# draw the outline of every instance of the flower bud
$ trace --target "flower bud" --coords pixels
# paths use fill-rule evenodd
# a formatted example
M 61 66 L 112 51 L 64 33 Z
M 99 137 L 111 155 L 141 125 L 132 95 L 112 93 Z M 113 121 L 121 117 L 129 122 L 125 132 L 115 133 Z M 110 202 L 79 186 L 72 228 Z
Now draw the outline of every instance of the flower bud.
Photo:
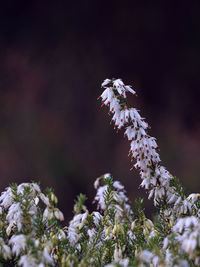
M 131 225 L 131 230 L 133 231 L 135 228 L 136 224 L 136 220 L 134 220 Z
M 115 224 L 113 229 L 112 234 L 115 235 L 119 233 L 120 233 L 121 228 L 119 224 Z
M 144 228 L 143 231 L 144 236 L 147 237 L 149 236 L 149 232 L 147 228 Z
M 110 226 L 106 228 L 105 232 L 105 236 L 108 236 L 111 232 L 111 227 Z
M 55 203 L 56 205 L 58 201 L 58 200 L 54 193 L 51 193 L 51 201 Z
M 150 219 L 146 219 L 144 222 L 144 226 L 148 228 L 149 229 L 150 229 L 154 228 L 154 224 L 153 223 Z

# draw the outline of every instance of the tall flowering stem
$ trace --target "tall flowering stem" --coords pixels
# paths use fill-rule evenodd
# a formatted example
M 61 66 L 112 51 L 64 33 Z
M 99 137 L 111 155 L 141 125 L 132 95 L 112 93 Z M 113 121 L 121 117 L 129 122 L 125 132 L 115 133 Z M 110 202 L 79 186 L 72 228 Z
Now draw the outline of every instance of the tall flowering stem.
M 109 108 L 109 112 L 112 116 L 111 123 L 114 123 L 114 128 L 118 131 L 124 128 L 124 134 L 130 143 L 130 148 L 129 155 L 131 156 L 131 160 L 135 162 L 132 168 L 138 169 L 142 180 L 140 187 L 143 187 L 149 194 L 149 198 L 153 197 L 155 206 L 161 203 L 165 203 L 165 208 L 168 207 L 168 211 L 164 212 L 169 214 L 175 213 L 183 213 L 185 214 L 192 211 L 192 203 L 185 198 L 177 189 L 174 182 L 174 178 L 161 163 L 160 157 L 158 152 L 159 148 L 155 138 L 150 136 L 148 133 L 150 127 L 140 115 L 136 108 L 128 107 L 127 94 L 130 93 L 136 96 L 136 92 L 129 85 L 125 85 L 121 79 L 106 79 L 102 84 L 103 92 L 100 97 L 102 101 L 102 106 L 107 105 Z

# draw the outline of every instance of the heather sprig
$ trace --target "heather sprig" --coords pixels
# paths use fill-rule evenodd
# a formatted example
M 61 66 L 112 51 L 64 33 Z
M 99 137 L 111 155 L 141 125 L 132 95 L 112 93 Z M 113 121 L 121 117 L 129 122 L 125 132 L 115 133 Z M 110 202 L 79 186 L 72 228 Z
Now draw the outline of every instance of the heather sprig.
M 190 201 L 188 201 L 183 189 L 176 178 L 168 172 L 164 166 L 162 166 L 159 154 L 159 148 L 156 141 L 156 138 L 150 136 L 148 132 L 150 127 L 141 116 L 136 108 L 129 107 L 127 100 L 127 92 L 136 95 L 136 92 L 131 87 L 124 84 L 121 79 L 107 79 L 101 84 L 104 90 L 100 97 L 103 104 L 109 107 L 109 112 L 112 116 L 111 123 L 114 123 L 114 128 L 118 130 L 124 129 L 124 134 L 130 143 L 130 149 L 129 154 L 131 157 L 131 161 L 135 162 L 132 168 L 138 169 L 142 180 L 140 187 L 143 187 L 149 194 L 149 199 L 153 197 L 155 206 L 160 206 L 165 207 L 165 216 L 169 216 L 176 217 L 182 214 L 191 215 L 192 213 L 192 205 Z

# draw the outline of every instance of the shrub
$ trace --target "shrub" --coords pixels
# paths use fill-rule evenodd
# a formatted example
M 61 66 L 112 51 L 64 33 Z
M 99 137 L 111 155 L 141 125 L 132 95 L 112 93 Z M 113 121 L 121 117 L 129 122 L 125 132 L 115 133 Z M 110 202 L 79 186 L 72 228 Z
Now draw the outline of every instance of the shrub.
M 108 266 L 141 266 L 175 267 L 200 266 L 200 230 L 199 211 L 200 205 L 199 194 L 186 194 L 178 179 L 168 172 L 165 167 L 161 165 L 158 146 L 155 138 L 148 134 L 149 126 L 140 115 L 136 109 L 128 107 L 127 96 L 128 92 L 135 96 L 135 92 L 130 86 L 126 86 L 120 79 L 106 79 L 102 84 L 104 91 L 101 95 L 102 105 L 108 106 L 116 131 L 123 130 L 130 143 L 129 155 L 134 163 L 133 168 L 138 169 L 142 181 L 140 186 L 147 191 L 149 199 L 153 199 L 153 203 L 157 209 L 153 222 L 145 216 L 142 198 L 136 199 L 135 204 L 130 204 L 123 185 L 118 181 L 114 181 L 113 177 L 108 173 L 101 176 L 94 181 L 94 187 L 97 191 L 94 201 L 97 205 L 97 210 L 90 213 L 85 205 L 86 196 L 82 194 L 78 197 L 74 206 L 74 216 L 67 227 L 62 227 L 61 222 L 64 218 L 62 213 L 57 207 L 57 198 L 51 189 L 47 189 L 44 194 L 37 183 L 25 183 L 18 185 L 14 184 L 7 188 L 0 196 L 0 266 L 22 266 L 26 267 L 37 266 L 41 267 L 48 266 Z

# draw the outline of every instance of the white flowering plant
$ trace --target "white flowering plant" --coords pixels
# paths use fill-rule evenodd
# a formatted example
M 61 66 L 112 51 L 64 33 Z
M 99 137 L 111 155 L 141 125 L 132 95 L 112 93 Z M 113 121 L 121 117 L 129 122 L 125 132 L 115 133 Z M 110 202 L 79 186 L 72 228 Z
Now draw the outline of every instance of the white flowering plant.
M 131 87 L 124 84 L 121 79 L 107 79 L 101 84 L 104 90 L 100 97 L 103 105 L 108 106 L 114 127 L 117 131 L 122 130 L 130 143 L 130 149 L 129 154 L 134 164 L 132 168 L 138 169 L 142 181 L 140 187 L 145 189 L 149 199 L 153 199 L 153 204 L 158 209 L 152 221 L 145 216 L 142 198 L 136 199 L 134 205 L 130 204 L 123 185 L 118 181 L 114 181 L 113 177 L 108 173 L 101 176 L 95 180 L 94 187 L 97 192 L 94 201 L 98 208 L 90 213 L 85 205 L 86 195 L 80 194 L 75 203 L 73 212 L 74 216 L 67 226 L 63 226 L 60 222 L 64 220 L 63 214 L 57 207 L 57 198 L 51 189 L 47 189 L 44 194 L 41 190 L 39 184 L 33 182 L 18 185 L 14 184 L 8 187 L 0 196 L 0 266 L 12 266 L 35 267 L 55 266 L 68 267 L 78 266 L 82 267 L 91 266 L 103 266 L 112 267 L 117 266 L 126 267 L 131 266 L 148 267 L 179 267 L 200 266 L 200 194 L 186 194 L 178 179 L 168 172 L 165 167 L 161 165 L 158 146 L 155 138 L 148 134 L 149 126 L 140 115 L 137 109 L 128 106 L 127 97 L 128 93 L 135 95 L 137 93 Z

